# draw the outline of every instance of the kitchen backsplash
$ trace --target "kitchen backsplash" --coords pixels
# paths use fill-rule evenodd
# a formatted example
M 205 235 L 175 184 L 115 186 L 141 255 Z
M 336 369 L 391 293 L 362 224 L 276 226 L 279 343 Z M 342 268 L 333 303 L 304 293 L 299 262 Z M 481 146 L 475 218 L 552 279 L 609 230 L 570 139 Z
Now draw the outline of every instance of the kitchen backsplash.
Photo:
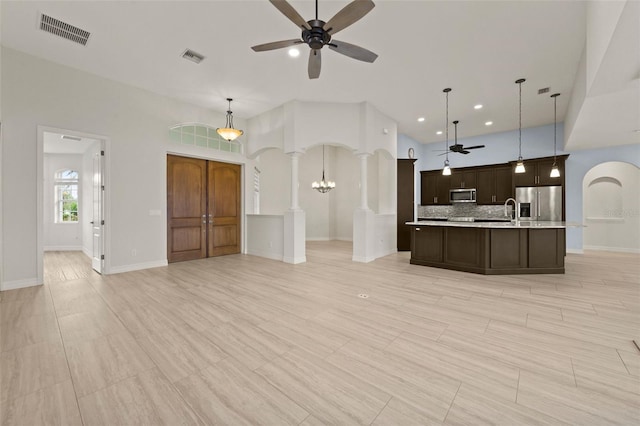
M 504 206 L 500 205 L 478 205 L 471 203 L 459 203 L 461 204 L 446 205 L 442 206 L 422 205 L 418 206 L 418 217 L 463 217 L 486 218 L 505 218 Z M 507 208 L 508 213 L 510 218 L 512 211 L 512 204 L 510 203 Z

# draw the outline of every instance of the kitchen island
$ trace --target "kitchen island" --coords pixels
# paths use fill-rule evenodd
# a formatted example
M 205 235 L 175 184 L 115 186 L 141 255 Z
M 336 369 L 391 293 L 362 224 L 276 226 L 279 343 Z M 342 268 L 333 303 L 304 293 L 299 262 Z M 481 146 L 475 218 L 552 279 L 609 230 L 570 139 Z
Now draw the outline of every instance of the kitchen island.
M 566 222 L 521 221 L 517 222 L 462 222 L 440 221 L 419 221 L 405 223 L 412 227 L 411 246 L 411 264 L 443 268 L 475 273 L 500 275 L 509 274 L 564 274 L 565 236 Z

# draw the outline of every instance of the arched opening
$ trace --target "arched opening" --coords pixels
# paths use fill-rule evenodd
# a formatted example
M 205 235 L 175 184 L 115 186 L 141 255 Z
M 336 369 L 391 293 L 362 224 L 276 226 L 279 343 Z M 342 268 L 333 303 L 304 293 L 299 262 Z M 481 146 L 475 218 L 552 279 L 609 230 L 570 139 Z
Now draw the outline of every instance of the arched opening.
M 622 162 L 607 162 L 596 165 L 586 173 L 583 182 L 583 210 L 585 227 L 584 232 L 584 249 L 631 252 L 640 252 L 640 201 L 637 195 L 637 186 L 640 181 L 640 169 L 634 165 Z

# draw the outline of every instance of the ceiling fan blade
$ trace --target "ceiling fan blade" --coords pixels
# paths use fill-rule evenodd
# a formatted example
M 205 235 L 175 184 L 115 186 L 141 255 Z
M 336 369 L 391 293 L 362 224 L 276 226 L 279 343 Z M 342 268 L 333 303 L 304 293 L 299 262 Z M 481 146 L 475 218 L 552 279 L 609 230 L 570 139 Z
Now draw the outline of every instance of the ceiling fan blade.
M 287 47 L 296 45 L 304 43 L 301 39 L 292 39 L 290 40 L 285 40 L 268 43 L 258 45 L 251 47 L 255 52 L 259 52 L 273 50 Z
M 461 151 L 458 152 L 464 154 L 469 154 L 470 152 L 465 150 L 461 150 Z
M 329 48 L 337 52 L 357 60 L 372 63 L 377 59 L 378 55 L 364 48 L 348 43 L 336 40 L 332 40 L 330 44 L 329 43 Z
M 319 77 L 321 69 L 321 51 L 319 50 L 311 49 L 309 58 L 308 67 L 308 75 L 310 79 L 316 79 Z
M 375 7 L 375 4 L 370 0 L 354 0 L 337 13 L 337 14 L 326 23 L 323 28 L 331 35 L 332 35 L 356 22 L 363 17 Z
M 465 150 L 474 149 L 483 148 L 486 146 L 484 145 L 476 145 L 478 146 L 464 147 Z
M 269 0 L 279 11 L 295 24 L 299 27 L 310 30 L 311 28 L 309 24 L 302 17 L 286 0 Z

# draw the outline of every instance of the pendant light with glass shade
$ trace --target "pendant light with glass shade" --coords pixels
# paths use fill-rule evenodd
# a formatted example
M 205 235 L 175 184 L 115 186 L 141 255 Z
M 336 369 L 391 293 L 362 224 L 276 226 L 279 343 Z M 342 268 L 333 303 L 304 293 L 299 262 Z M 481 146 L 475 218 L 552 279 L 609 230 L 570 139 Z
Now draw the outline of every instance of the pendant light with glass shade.
M 227 98 L 229 105 L 226 117 L 226 124 L 224 128 L 217 128 L 216 130 L 219 135 L 223 138 L 228 141 L 232 141 L 236 139 L 243 134 L 243 130 L 235 129 L 233 126 L 233 118 L 231 108 L 231 104 L 232 98 Z
M 451 169 L 449 164 L 448 155 L 449 150 L 448 141 L 448 127 L 449 129 L 448 122 L 448 99 L 449 93 L 453 89 L 449 88 L 446 88 L 442 90 L 446 95 L 446 120 L 445 131 L 446 135 L 445 144 L 445 151 L 446 155 L 442 175 L 448 176 L 451 175 Z
M 326 193 L 335 188 L 335 181 L 325 181 L 325 166 L 324 162 L 325 154 L 324 149 L 325 151 L 325 147 L 323 144 L 322 150 L 323 148 L 322 159 L 323 157 L 322 179 L 320 182 L 314 181 L 312 184 L 312 189 L 314 189 L 321 193 Z
M 522 83 L 526 81 L 525 79 L 519 79 L 514 82 L 519 85 L 519 154 L 517 163 L 515 169 L 515 173 L 525 173 L 525 167 L 523 161 L 521 148 L 522 146 L 522 92 L 521 87 L 522 89 Z
M 556 139 L 557 131 L 557 98 L 561 93 L 557 93 L 550 96 L 554 99 L 554 160 L 550 174 L 550 178 L 556 178 L 560 177 L 560 172 L 556 162 L 557 150 L 557 143 Z

